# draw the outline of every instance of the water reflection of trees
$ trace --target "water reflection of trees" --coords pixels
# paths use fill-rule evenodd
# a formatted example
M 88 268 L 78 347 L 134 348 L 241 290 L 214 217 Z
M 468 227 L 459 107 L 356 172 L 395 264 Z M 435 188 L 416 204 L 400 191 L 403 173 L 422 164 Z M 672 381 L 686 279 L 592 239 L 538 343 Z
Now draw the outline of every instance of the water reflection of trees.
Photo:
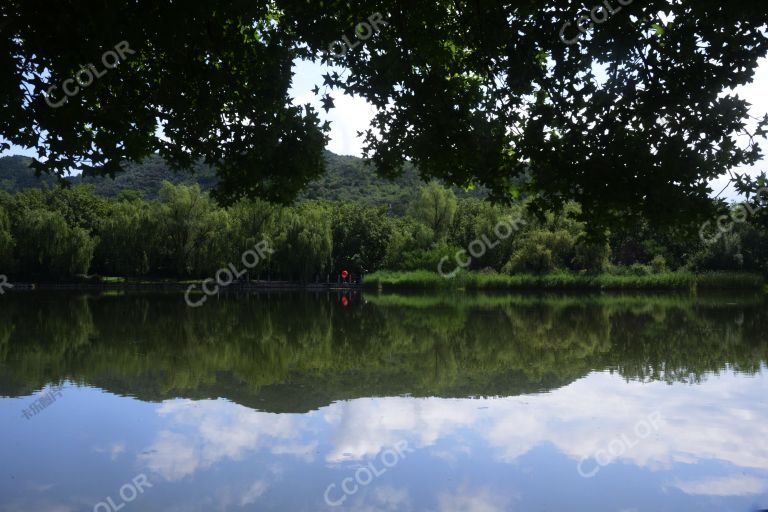
M 728 366 L 754 374 L 766 360 L 768 346 L 763 336 L 768 319 L 761 299 L 731 303 L 726 300 L 696 300 L 689 297 L 580 297 L 539 299 L 510 296 L 369 296 L 344 308 L 334 296 L 293 294 L 211 300 L 204 308 L 189 309 L 177 295 L 120 295 L 84 296 L 31 294 L 6 297 L 0 305 L 0 394 L 15 396 L 28 393 L 50 381 L 69 380 L 152 401 L 181 396 L 193 398 L 222 397 L 267 410 L 304 410 L 347 398 L 401 394 L 451 396 L 508 395 L 548 390 L 567 384 L 593 370 L 615 370 L 628 379 L 676 381 L 697 381 Z

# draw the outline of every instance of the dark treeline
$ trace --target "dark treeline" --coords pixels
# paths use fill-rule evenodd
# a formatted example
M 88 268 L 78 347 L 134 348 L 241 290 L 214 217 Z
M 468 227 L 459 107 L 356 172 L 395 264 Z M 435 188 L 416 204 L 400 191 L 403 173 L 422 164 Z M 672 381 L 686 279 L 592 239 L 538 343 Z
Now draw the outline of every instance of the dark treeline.
M 218 205 L 196 186 L 164 184 L 157 199 L 144 200 L 139 192 L 123 191 L 117 198 L 104 198 L 87 185 L 61 189 L 28 189 L 12 195 L 0 192 L 0 273 L 15 279 L 60 280 L 85 275 L 181 279 L 207 277 L 231 263 L 240 267 L 243 253 L 264 239 L 274 252 L 249 273 L 249 277 L 309 281 L 346 269 L 357 273 L 381 270 L 436 270 L 439 260 L 448 257 L 445 271 L 456 265 L 456 253 L 478 240 L 490 241 L 494 247 L 472 261 L 469 270 L 489 269 L 507 273 L 544 273 L 556 271 L 649 274 L 673 269 L 768 272 L 768 234 L 749 222 L 731 223 L 730 231 L 711 244 L 702 242 L 696 228 L 660 231 L 642 224 L 609 235 L 607 243 L 587 242 L 585 225 L 572 219 L 579 205 L 567 204 L 562 214 L 546 214 L 540 219 L 523 212 L 525 205 L 497 206 L 476 198 L 457 198 L 452 191 L 432 182 L 416 193 L 402 215 L 382 206 L 308 199 L 293 206 L 279 206 L 261 201 L 242 201 L 226 208 Z M 509 238 L 500 239 L 495 230 L 500 220 L 522 218 Z
M 69 380 L 144 399 L 225 397 L 255 408 L 277 411 L 307 411 L 339 400 L 369 396 L 505 396 L 557 389 L 595 370 L 617 371 L 626 379 L 692 382 L 729 367 L 751 374 L 761 371 L 768 357 L 768 315 L 763 298 L 717 298 L 674 296 L 592 296 L 543 298 L 504 295 L 354 296 L 345 308 L 336 294 L 285 294 L 224 298 L 192 311 L 177 294 L 81 296 L 35 293 L 0 299 L 0 396 L 24 396 L 50 382 Z

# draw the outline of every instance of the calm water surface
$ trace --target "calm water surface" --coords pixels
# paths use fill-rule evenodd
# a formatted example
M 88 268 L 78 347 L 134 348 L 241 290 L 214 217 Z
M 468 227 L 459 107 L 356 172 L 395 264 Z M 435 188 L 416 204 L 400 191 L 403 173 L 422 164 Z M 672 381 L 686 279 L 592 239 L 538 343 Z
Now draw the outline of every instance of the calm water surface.
M 0 512 L 151 511 L 316 511 L 321 510 L 482 512 L 505 511 L 751 511 L 768 508 L 768 339 L 768 310 L 762 297 L 423 295 L 335 295 L 291 294 L 227 297 L 190 310 L 179 295 L 90 295 L 19 293 L 0 297 Z

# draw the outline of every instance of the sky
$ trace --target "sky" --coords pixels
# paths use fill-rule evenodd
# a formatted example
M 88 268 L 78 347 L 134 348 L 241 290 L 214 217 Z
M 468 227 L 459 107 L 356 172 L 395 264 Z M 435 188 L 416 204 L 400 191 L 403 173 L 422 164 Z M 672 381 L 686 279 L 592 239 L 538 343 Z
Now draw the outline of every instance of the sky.
M 362 141 L 356 137 L 356 133 L 367 129 L 375 112 L 374 108 L 362 98 L 346 96 L 336 92 L 332 93 L 337 107 L 327 115 L 320 108 L 320 103 L 310 90 L 316 85 L 322 85 L 321 75 L 330 68 L 301 61 L 296 67 L 292 94 L 297 104 L 312 103 L 320 113 L 323 119 L 331 121 L 331 140 L 327 148 L 336 154 L 362 156 Z M 734 92 L 751 104 L 750 114 L 754 117 L 761 117 L 768 113 L 768 59 L 762 59 L 759 64 L 753 83 L 737 88 Z M 722 196 L 736 201 L 738 195 L 729 183 L 729 177 L 725 175 L 711 183 L 714 195 L 722 192 Z M 761 170 L 768 171 L 765 158 L 753 166 L 735 169 L 739 171 L 746 171 L 754 175 Z M 768 154 L 768 140 L 763 139 L 762 145 L 764 153 Z M 747 140 L 741 139 L 745 144 Z
M 327 148 L 334 153 L 344 155 L 362 156 L 362 140 L 357 137 L 357 133 L 368 129 L 376 110 L 362 98 L 344 95 L 336 91 L 331 93 L 335 101 L 335 108 L 326 114 L 322 109 L 318 97 L 311 91 L 316 85 L 323 86 L 322 74 L 335 69 L 331 67 L 299 60 L 294 67 L 294 83 L 290 92 L 296 104 L 312 104 L 321 115 L 321 119 L 331 121 L 330 141 Z M 753 83 L 736 89 L 737 94 L 748 101 L 752 106 L 750 113 L 755 117 L 761 117 L 768 112 L 768 59 L 762 59 L 760 63 Z M 715 194 L 726 188 L 721 196 L 735 200 L 737 196 L 732 186 L 728 185 L 727 174 L 711 184 Z M 751 174 L 756 174 L 761 170 L 768 170 L 765 158 L 755 166 L 736 170 L 747 171 Z M 35 157 L 34 151 L 14 146 L 9 152 L 0 154 L 20 154 Z M 764 152 L 768 153 L 768 140 L 763 139 Z

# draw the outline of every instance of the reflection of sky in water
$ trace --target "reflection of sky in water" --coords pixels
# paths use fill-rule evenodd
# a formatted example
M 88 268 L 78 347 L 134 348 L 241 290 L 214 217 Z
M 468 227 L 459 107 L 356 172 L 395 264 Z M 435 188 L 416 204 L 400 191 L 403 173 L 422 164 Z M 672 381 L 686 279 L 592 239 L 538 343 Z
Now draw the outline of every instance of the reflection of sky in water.
M 88 510 L 143 471 L 154 486 L 124 510 L 329 510 L 322 498 L 327 486 L 354 475 L 356 469 L 378 459 L 383 451 L 405 440 L 413 451 L 335 510 L 396 511 L 604 510 L 609 511 L 676 510 L 749 510 L 768 506 L 768 412 L 766 405 L 766 378 L 724 373 L 698 385 L 625 382 L 620 376 L 598 372 L 551 393 L 504 398 L 462 399 L 371 398 L 340 402 L 307 414 L 278 414 L 259 412 L 222 400 L 175 400 L 153 405 L 87 388 L 64 388 L 63 397 L 30 421 L 19 414 L 32 398 L 0 400 L 1 431 L 0 452 L 0 511 L 72 512 Z M 624 436 L 633 445 L 589 480 L 578 475 L 576 464 Z M 641 440 L 634 434 L 637 423 L 657 411 L 662 417 L 658 430 Z M 596 468 L 593 458 L 584 465 Z

